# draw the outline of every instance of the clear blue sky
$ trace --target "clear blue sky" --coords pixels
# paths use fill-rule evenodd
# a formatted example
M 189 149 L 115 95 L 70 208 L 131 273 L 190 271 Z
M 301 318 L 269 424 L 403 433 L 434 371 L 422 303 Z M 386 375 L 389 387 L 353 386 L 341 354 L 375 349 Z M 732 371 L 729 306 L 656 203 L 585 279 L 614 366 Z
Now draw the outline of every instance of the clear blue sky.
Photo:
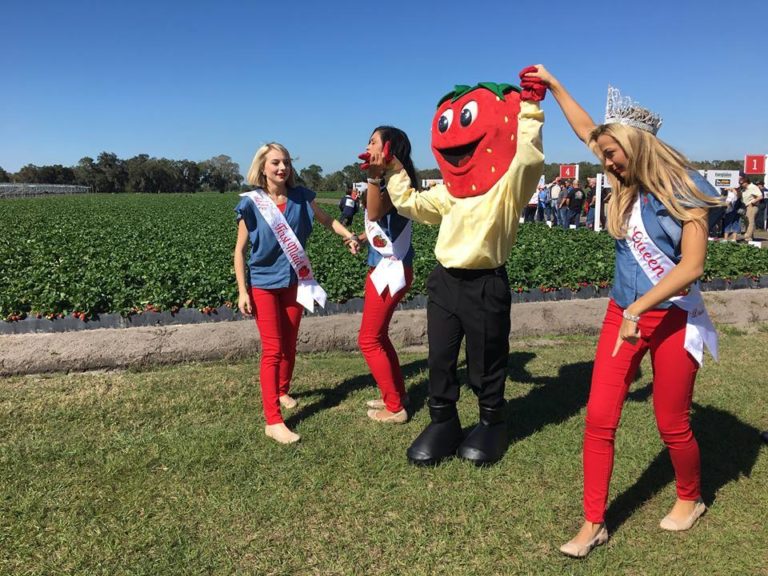
M 0 43 L 0 167 L 13 173 L 26 163 L 75 165 L 80 158 L 109 151 L 125 159 L 137 154 L 200 161 L 219 154 L 231 155 L 245 173 L 257 147 L 272 139 L 288 146 L 299 169 L 315 163 L 327 174 L 355 161 L 376 124 L 388 123 L 402 128 L 411 136 L 417 168 L 436 167 L 429 146 L 429 128 L 437 100 L 455 85 L 484 81 L 518 83 L 517 72 L 527 64 L 544 63 L 598 121 L 602 116 L 608 82 L 665 117 L 659 136 L 695 160 L 740 159 L 747 153 L 768 154 L 768 0 L 631 2 L 558 0 L 528 3 L 514 0 L 346 2 L 297 0 L 145 1 L 5 1 L 2 8 L 3 26 Z M 552 97 L 546 97 L 545 152 L 548 162 L 567 163 L 594 158 L 570 131 Z

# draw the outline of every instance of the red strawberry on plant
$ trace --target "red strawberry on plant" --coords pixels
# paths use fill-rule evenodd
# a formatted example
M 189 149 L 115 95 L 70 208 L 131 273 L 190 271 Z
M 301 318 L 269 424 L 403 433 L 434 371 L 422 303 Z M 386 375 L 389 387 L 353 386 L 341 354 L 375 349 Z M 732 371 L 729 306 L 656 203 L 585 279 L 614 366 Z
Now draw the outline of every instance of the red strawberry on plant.
M 473 87 L 461 85 L 441 99 L 432 123 L 432 149 L 450 195 L 459 198 L 478 196 L 486 193 L 507 171 L 516 153 L 517 144 L 516 139 L 520 106 L 519 88 L 511 85 L 484 82 Z
M 386 246 L 387 243 L 385 238 L 380 235 L 377 235 L 373 238 L 372 243 L 373 245 L 378 248 L 382 248 Z

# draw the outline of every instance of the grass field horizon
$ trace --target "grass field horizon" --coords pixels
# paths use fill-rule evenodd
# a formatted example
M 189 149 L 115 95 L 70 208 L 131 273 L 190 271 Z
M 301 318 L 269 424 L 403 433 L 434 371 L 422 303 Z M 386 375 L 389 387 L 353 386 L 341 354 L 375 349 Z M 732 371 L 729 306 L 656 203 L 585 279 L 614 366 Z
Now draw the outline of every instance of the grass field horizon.
M 401 426 L 378 426 L 365 417 L 365 401 L 377 393 L 360 354 L 305 354 L 298 357 L 293 390 L 301 405 L 287 414 L 287 424 L 303 435 L 299 445 L 283 447 L 264 437 L 258 382 L 258 356 L 239 362 L 195 363 L 145 370 L 0 378 L 0 574 L 596 574 L 768 574 L 764 547 L 768 489 L 768 458 L 757 434 L 767 423 L 762 354 L 768 344 L 766 331 L 751 335 L 728 329 L 722 336 L 720 364 L 708 360 L 697 381 L 692 420 L 702 450 L 704 499 L 711 509 L 691 532 L 672 535 L 657 528 L 675 498 L 671 465 L 655 428 L 650 397 L 650 369 L 646 358 L 626 404 L 619 433 L 608 515 L 611 540 L 584 561 L 567 560 L 556 549 L 576 531 L 581 517 L 581 435 L 595 340 L 589 336 L 513 342 L 506 393 L 512 444 L 501 463 L 483 470 L 456 459 L 427 470 L 408 466 L 403 452 L 429 419 L 426 406 L 426 354 L 404 354 L 400 357 L 413 403 L 411 423 Z M 475 396 L 465 386 L 459 406 L 463 427 L 470 428 L 477 420 Z

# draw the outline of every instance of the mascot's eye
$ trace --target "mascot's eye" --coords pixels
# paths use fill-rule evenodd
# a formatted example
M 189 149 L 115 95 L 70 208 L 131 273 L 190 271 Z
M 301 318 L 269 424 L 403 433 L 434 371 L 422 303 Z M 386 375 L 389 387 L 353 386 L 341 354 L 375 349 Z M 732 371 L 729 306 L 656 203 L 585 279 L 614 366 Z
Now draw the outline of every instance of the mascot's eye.
M 474 101 L 469 101 L 462 109 L 460 115 L 460 124 L 464 127 L 468 126 L 477 118 L 478 112 L 478 104 Z
M 448 109 L 442 114 L 438 120 L 438 130 L 442 133 L 446 132 L 450 126 L 453 120 L 453 110 Z

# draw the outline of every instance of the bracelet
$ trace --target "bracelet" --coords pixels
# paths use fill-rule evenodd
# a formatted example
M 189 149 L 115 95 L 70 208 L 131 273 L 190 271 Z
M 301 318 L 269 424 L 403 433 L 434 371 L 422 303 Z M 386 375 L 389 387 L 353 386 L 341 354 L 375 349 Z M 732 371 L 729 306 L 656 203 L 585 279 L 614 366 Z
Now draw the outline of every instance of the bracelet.
M 368 177 L 367 180 L 368 184 L 374 184 L 380 187 L 381 185 L 381 178 L 372 178 Z
M 638 323 L 640 319 L 640 316 L 637 316 L 630 314 L 626 308 L 622 313 L 623 318 L 629 320 L 633 322 Z

